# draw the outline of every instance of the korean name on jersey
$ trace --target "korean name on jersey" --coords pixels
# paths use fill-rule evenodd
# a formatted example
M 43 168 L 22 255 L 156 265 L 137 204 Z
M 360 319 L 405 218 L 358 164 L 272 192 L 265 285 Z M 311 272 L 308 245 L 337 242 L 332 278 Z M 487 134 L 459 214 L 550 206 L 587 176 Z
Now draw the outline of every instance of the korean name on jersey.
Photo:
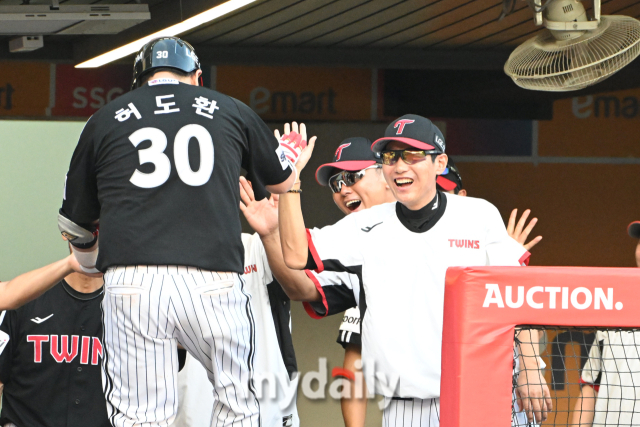
M 267 185 L 280 184 L 290 176 L 291 169 L 270 129 L 249 107 L 233 98 L 206 88 L 179 83 L 172 79 L 160 79 L 124 95 L 102 108 L 87 122 L 73 156 L 67 176 L 62 213 L 77 224 L 89 224 L 100 219 L 100 251 L 96 267 L 102 271 L 113 265 L 177 265 L 192 266 L 214 271 L 243 272 L 243 251 L 240 234 L 238 178 L 243 167 Z
M 486 200 L 440 193 L 444 211 L 431 228 L 423 233 L 412 232 L 401 223 L 396 203 L 389 203 L 349 215 L 334 225 L 319 229 L 310 230 L 310 252 L 319 270 L 345 271 L 360 276 L 361 290 L 353 289 L 360 294 L 359 303 L 362 313 L 362 340 L 365 375 L 370 375 L 372 370 L 384 373 L 388 378 L 400 374 L 399 384 L 394 390 L 377 380 L 375 387 L 377 393 L 390 397 L 439 398 L 445 274 L 449 266 L 518 266 L 528 259 L 529 253 L 508 235 L 498 210 Z M 329 293 L 336 284 L 324 287 L 323 302 L 311 304 L 320 315 L 331 312 Z

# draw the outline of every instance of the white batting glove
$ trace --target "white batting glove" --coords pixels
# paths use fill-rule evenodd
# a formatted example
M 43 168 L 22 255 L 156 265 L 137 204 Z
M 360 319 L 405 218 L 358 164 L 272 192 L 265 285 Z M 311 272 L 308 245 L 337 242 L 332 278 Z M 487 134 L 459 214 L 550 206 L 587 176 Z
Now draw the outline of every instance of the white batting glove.
M 279 139 L 279 143 L 292 166 L 296 164 L 302 151 L 307 145 L 307 141 L 302 139 L 302 136 L 296 132 L 291 132 L 291 133 L 284 135 Z

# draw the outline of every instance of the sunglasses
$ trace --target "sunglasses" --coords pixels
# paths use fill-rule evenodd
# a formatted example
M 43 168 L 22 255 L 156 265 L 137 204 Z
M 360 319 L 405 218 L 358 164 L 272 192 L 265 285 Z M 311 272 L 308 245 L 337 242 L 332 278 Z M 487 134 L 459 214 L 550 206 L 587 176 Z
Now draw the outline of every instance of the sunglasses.
M 387 150 L 381 152 L 382 165 L 395 165 L 400 157 L 407 164 L 412 165 L 422 161 L 426 159 L 427 155 L 432 154 L 440 154 L 440 152 L 435 150 Z
M 329 178 L 328 183 L 330 188 L 333 193 L 338 193 L 341 191 L 342 185 L 349 187 L 360 181 L 365 175 L 366 170 L 374 168 L 376 169 L 381 167 L 381 165 L 377 164 L 368 167 L 359 171 L 353 172 L 347 171 L 343 171 Z

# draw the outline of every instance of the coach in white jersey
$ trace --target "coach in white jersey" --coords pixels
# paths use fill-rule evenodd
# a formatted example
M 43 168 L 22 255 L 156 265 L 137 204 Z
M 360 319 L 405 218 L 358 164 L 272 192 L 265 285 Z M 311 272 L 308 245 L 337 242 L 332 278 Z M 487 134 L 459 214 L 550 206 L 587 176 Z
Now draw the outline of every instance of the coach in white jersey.
M 300 427 L 300 423 L 296 403 L 298 381 L 296 360 L 291 336 L 290 311 L 290 301 L 273 275 L 268 262 L 266 252 L 259 233 L 252 234 L 242 233 L 242 240 L 244 251 L 244 278 L 247 292 L 251 295 L 251 302 L 256 323 L 256 351 L 254 367 L 254 381 L 259 402 L 261 419 L 264 426 Z M 188 354 L 185 365 L 178 375 L 179 410 L 173 427 L 209 427 L 211 423 L 211 409 L 214 403 L 213 390 L 203 367 Z M 273 202 L 278 196 L 257 201 L 250 183 L 241 177 L 241 209 L 250 224 L 260 230 L 263 236 L 269 236 L 277 227 L 277 209 Z M 260 211 L 259 218 L 255 211 Z
M 372 168 L 379 160 L 370 149 L 371 143 L 363 138 L 349 138 L 341 143 L 337 150 L 332 163 L 321 165 L 316 172 L 316 178 L 319 184 L 329 187 L 332 191 L 335 204 L 345 214 L 362 210 L 384 202 L 383 197 L 393 197 L 379 169 L 377 174 L 367 172 L 371 178 L 367 179 L 366 170 Z M 366 387 L 365 381 L 355 381 L 356 373 L 360 372 L 359 365 L 361 358 L 360 310 L 357 306 L 345 312 L 339 330 L 337 341 L 346 351 L 342 370 L 334 370 L 334 376 L 340 376 L 351 381 L 351 387 L 346 387 L 341 404 L 346 427 L 364 427 L 367 402 L 366 390 L 357 389 L 361 383 Z M 544 368 L 542 360 L 529 354 L 534 347 L 525 345 L 525 355 L 520 354 L 521 344 L 514 352 L 514 369 L 516 385 L 522 383 L 520 387 L 514 388 L 513 401 L 512 426 L 531 426 L 525 410 L 521 410 L 519 406 L 524 394 L 529 392 L 529 385 L 524 382 L 529 380 L 529 375 L 518 375 L 521 365 L 529 364 L 525 369 L 530 373 Z M 516 222 L 518 209 L 513 209 L 507 227 L 508 234 L 529 250 L 541 240 L 541 235 L 526 243 L 527 238 L 537 222 L 535 217 L 526 225 L 530 210 L 525 210 L 520 220 Z M 446 169 L 436 180 L 437 190 L 466 197 L 467 191 L 463 187 L 460 173 L 453 160 L 449 157 Z M 326 271 L 319 274 L 307 271 L 310 276 L 321 285 L 330 278 L 346 274 Z M 524 330 L 517 339 L 527 342 L 531 341 L 530 330 Z M 351 275 L 351 281 L 358 281 L 357 276 Z M 309 312 L 315 317 L 315 312 L 310 308 Z M 356 169 L 367 167 L 361 171 Z
M 597 331 L 593 344 L 589 352 L 589 357 L 583 368 L 581 376 L 581 393 L 575 404 L 572 416 L 572 424 L 578 426 L 625 426 L 640 425 L 640 331 Z M 637 244 L 635 252 L 636 264 L 640 269 L 640 221 L 633 221 L 627 228 L 629 236 L 637 240 Z
M 375 384 L 368 383 L 368 387 L 385 396 L 389 403 L 384 414 L 384 425 L 439 425 L 440 364 L 445 273 L 449 266 L 510 265 L 517 266 L 527 262 L 529 253 L 508 235 L 498 211 L 493 205 L 481 199 L 457 197 L 436 191 L 436 176 L 443 172 L 447 163 L 444 138 L 435 125 L 427 119 L 416 115 L 406 115 L 390 124 L 383 138 L 372 144 L 372 151 L 381 153 L 384 177 L 398 202 L 385 204 L 350 215 L 332 226 L 305 232 L 299 194 L 285 194 L 280 199 L 280 231 L 285 262 L 290 268 L 341 271 L 351 273 L 361 278 L 348 294 L 343 287 L 319 286 L 312 306 L 318 315 L 330 314 L 340 299 L 356 298 L 362 314 L 362 340 L 365 376 L 376 378 Z M 308 161 L 310 149 L 302 152 L 297 168 L 302 169 Z

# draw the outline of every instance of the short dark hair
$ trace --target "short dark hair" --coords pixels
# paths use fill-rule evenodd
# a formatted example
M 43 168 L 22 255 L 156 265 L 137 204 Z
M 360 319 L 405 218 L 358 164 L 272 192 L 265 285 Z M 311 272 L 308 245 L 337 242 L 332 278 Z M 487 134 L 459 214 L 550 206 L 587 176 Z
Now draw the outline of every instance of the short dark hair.
M 193 72 L 188 73 L 178 69 L 171 67 L 159 67 L 154 69 L 147 74 L 143 76 L 141 80 L 140 85 L 141 86 L 147 83 L 156 73 L 163 72 L 168 72 L 173 74 L 179 77 L 190 77 L 195 75 L 198 70 L 194 70 Z

